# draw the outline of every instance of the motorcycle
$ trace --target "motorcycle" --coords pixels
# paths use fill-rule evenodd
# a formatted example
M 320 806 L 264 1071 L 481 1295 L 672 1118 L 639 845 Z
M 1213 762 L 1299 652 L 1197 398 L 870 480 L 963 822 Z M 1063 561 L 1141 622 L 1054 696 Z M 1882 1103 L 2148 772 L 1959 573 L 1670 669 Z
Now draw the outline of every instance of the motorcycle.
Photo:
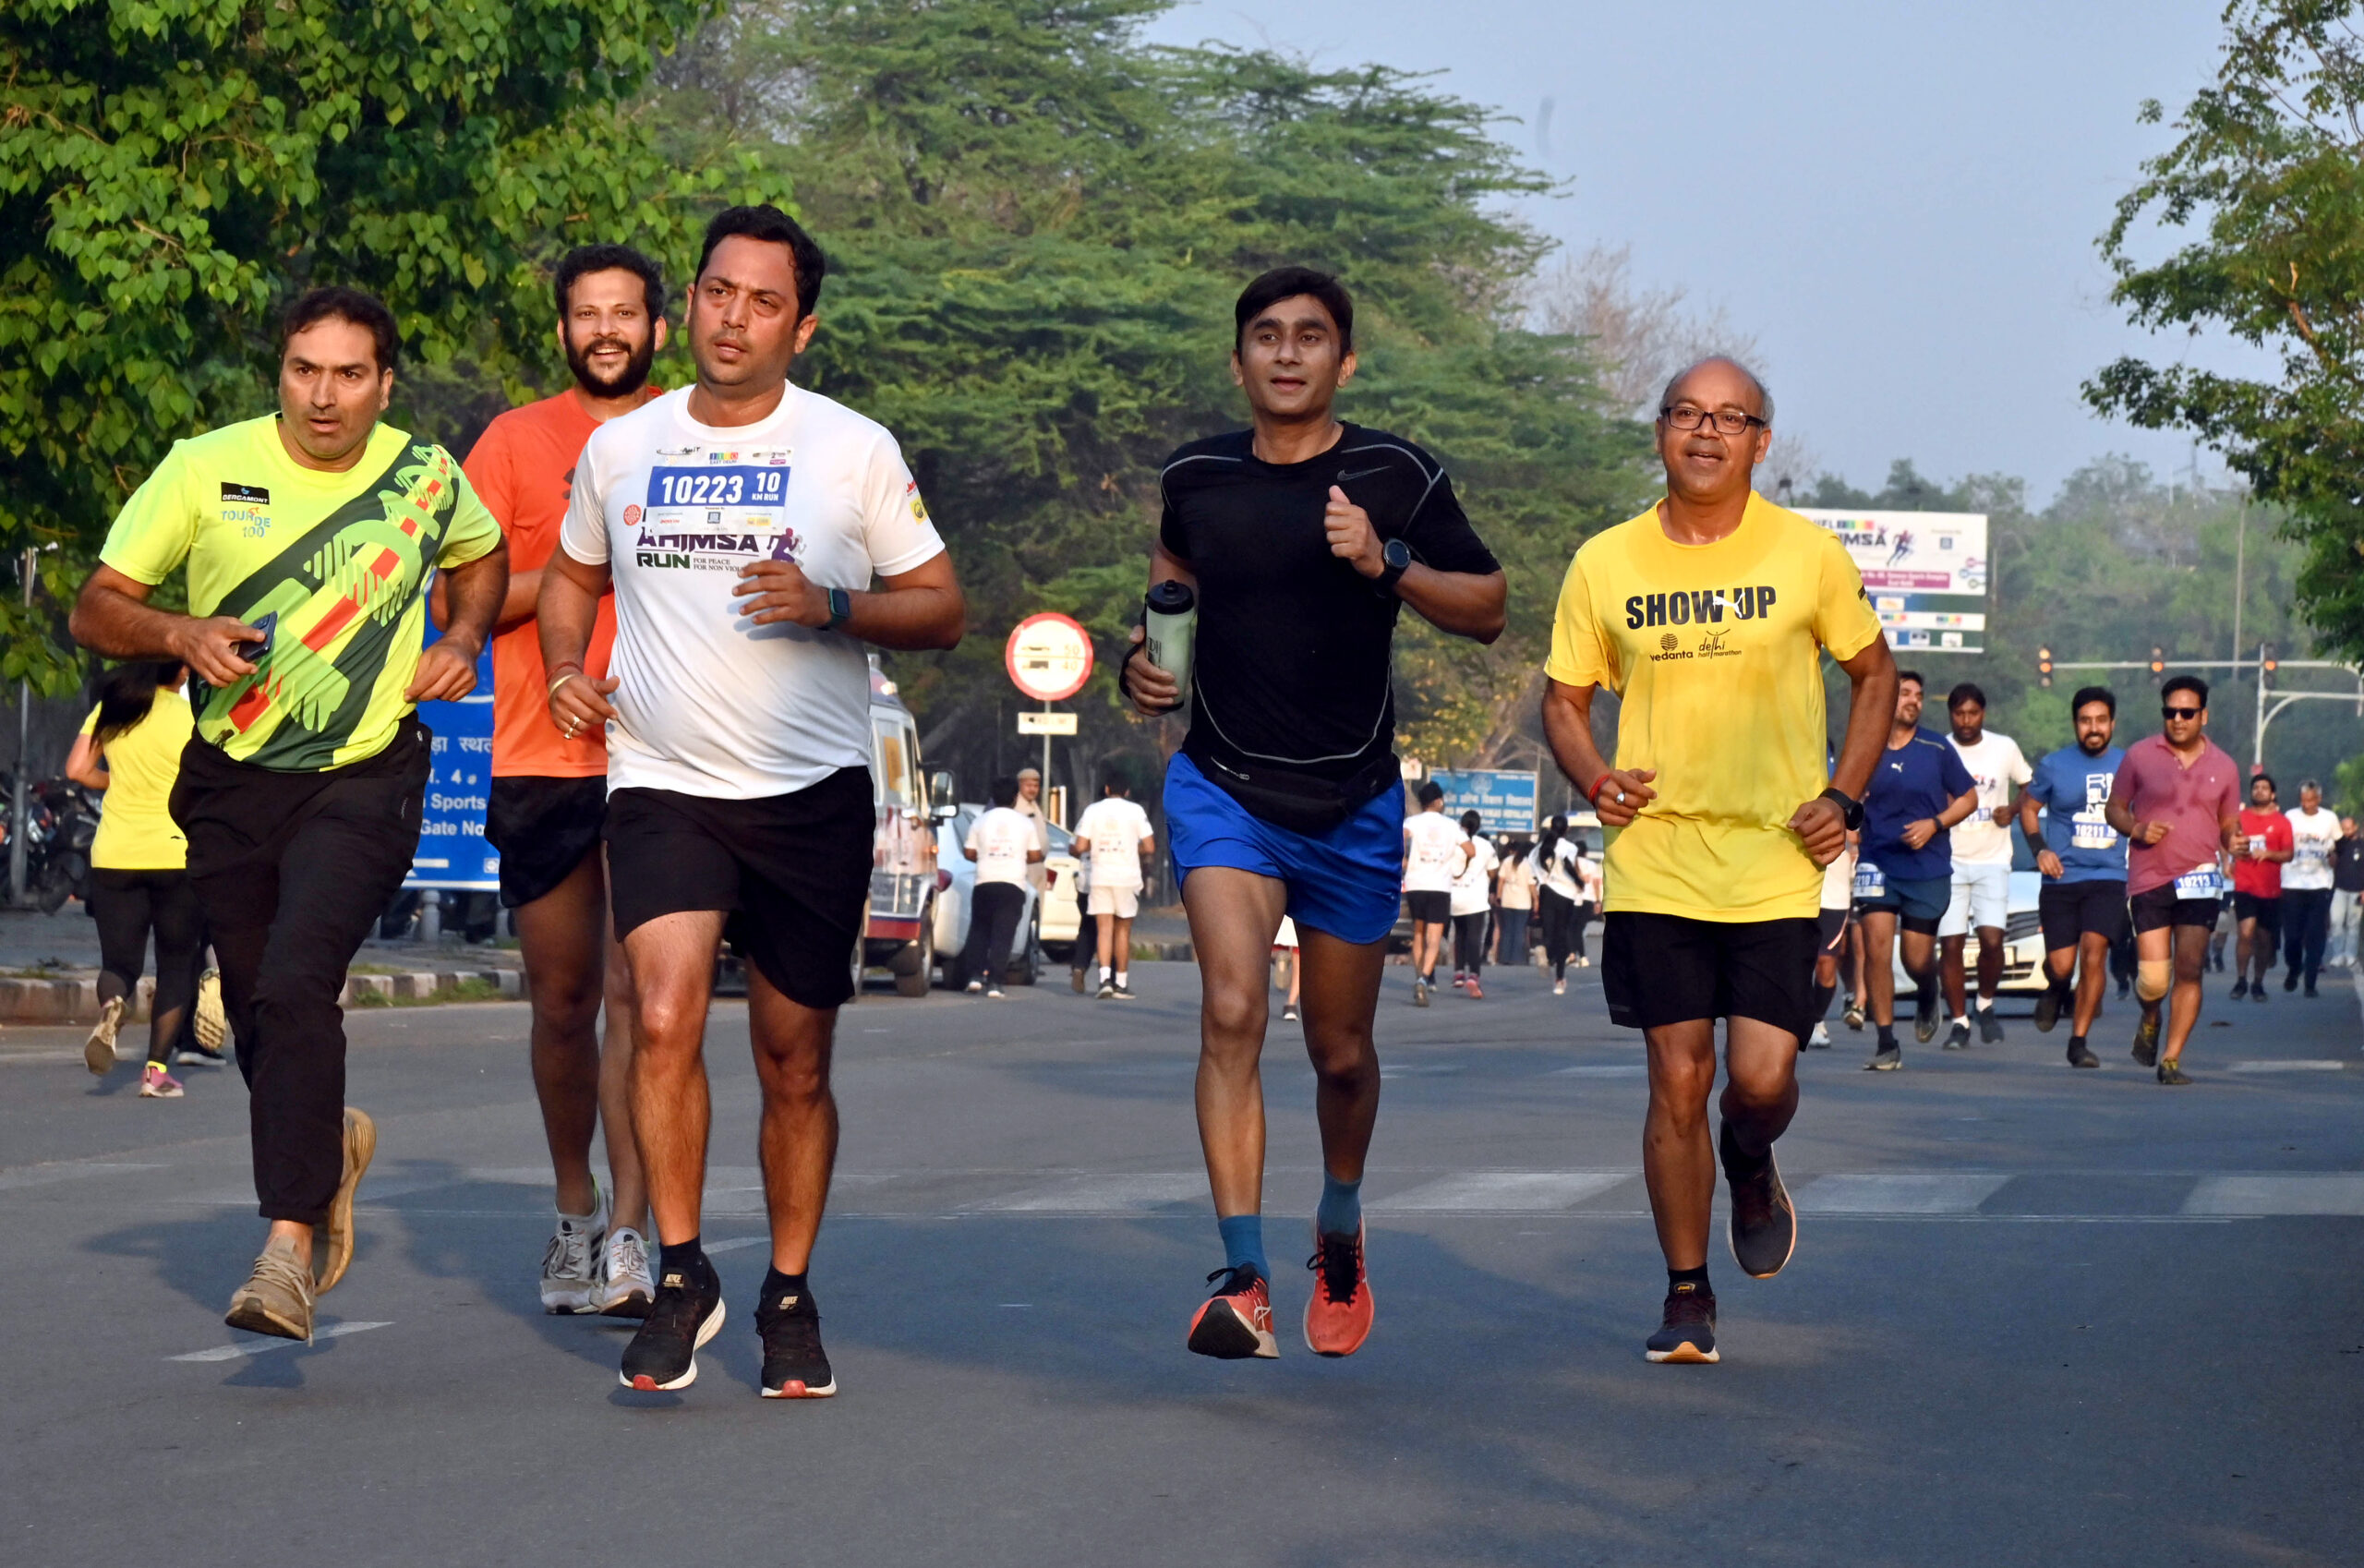
M 84 896 L 99 815 L 95 796 L 81 786 L 62 778 L 43 781 L 28 789 L 25 822 L 25 887 L 29 905 L 53 916 L 71 899 Z M 7 836 L 13 826 L 14 778 L 0 773 L 0 851 L 7 851 Z

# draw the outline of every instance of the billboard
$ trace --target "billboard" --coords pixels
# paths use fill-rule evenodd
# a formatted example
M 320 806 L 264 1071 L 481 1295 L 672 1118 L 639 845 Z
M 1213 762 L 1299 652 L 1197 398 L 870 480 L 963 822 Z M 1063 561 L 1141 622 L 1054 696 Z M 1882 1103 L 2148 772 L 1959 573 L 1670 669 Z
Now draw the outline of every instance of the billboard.
M 1983 652 L 1990 586 L 1985 514 L 1862 511 L 1848 509 L 1801 509 L 1801 514 L 1839 537 L 1855 564 L 1892 647 L 1920 651 Z
M 478 660 L 477 685 L 472 695 L 458 702 L 429 701 L 417 706 L 417 716 L 432 733 L 431 768 L 423 803 L 420 838 L 404 887 L 496 891 L 499 886 L 499 855 L 484 838 L 492 744 L 492 660 L 488 645 Z
M 1435 770 L 1430 777 L 1443 790 L 1446 814 L 1457 819 L 1464 811 L 1476 810 L 1482 817 L 1481 831 L 1489 835 L 1533 833 L 1537 828 L 1538 777 L 1534 771 L 1484 770 Z

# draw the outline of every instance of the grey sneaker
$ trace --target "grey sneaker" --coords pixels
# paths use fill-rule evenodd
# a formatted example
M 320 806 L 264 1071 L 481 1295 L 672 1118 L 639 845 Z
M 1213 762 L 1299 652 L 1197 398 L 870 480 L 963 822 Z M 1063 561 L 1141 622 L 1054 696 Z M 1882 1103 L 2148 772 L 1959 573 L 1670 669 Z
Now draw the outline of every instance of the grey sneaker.
M 86 1067 L 93 1076 L 105 1076 L 117 1063 L 116 1041 L 118 1030 L 125 1009 L 124 998 L 116 997 L 109 999 L 103 1007 L 100 1018 L 87 1037 L 84 1053 Z
M 293 1243 L 268 1244 L 257 1260 L 248 1281 L 233 1295 L 224 1321 L 228 1326 L 290 1340 L 311 1341 L 315 1295 L 308 1262 Z
M 605 1316 L 645 1320 L 654 1300 L 655 1286 L 644 1236 L 630 1226 L 610 1229 L 607 1237 L 602 1284 L 597 1310 Z
M 540 1300 L 547 1314 L 562 1315 L 597 1311 L 603 1309 L 602 1281 L 609 1213 L 607 1196 L 595 1186 L 594 1213 L 581 1217 L 558 1215 L 541 1263 Z
M 2002 1043 L 2006 1039 L 2005 1033 L 1992 1004 L 1974 1009 L 1973 1016 L 1978 1024 L 1982 1043 L 1988 1044 Z

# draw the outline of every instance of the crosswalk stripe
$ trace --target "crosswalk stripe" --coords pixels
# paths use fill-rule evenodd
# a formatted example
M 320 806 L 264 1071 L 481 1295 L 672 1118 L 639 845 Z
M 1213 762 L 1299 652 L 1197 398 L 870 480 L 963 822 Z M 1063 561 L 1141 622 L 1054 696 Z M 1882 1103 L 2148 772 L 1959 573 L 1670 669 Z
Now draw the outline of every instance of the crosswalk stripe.
M 2010 1177 L 2005 1174 L 1949 1173 L 1946 1174 L 1841 1174 L 1818 1176 L 1796 1192 L 1795 1200 L 1800 1212 L 1848 1213 L 1936 1214 L 1973 1212 Z
M 1622 1172 L 1467 1172 L 1443 1176 L 1369 1204 L 1374 1212 L 1521 1212 L 1562 1210 L 1623 1184 L 1639 1173 Z
M 1207 1200 L 1207 1179 L 1202 1172 L 1073 1176 L 968 1206 L 973 1211 L 987 1212 L 1031 1212 L 1139 1213 L 1178 1202 Z
M 0 1189 L 24 1188 L 84 1178 L 148 1172 L 164 1168 L 161 1164 L 92 1162 L 64 1162 L 0 1172 Z
M 168 1361 L 196 1363 L 218 1362 L 304 1346 L 305 1341 L 257 1336 L 252 1339 L 166 1357 Z M 393 1325 L 389 1321 L 344 1321 L 316 1328 L 312 1343 Z
M 2201 1177 L 2189 1195 L 2181 1212 L 2192 1215 L 2364 1215 L 2364 1173 L 2322 1173 L 2298 1175 L 2226 1175 Z

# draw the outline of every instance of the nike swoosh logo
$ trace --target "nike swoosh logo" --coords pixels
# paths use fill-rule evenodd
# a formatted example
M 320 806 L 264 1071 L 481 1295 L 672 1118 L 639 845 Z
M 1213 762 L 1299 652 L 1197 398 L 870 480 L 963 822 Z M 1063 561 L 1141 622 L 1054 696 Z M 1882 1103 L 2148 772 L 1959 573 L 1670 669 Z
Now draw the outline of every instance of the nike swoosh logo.
M 1385 471 L 1384 465 L 1346 473 L 1342 473 L 1337 476 L 1336 482 L 1341 483 L 1365 476 L 1380 474 Z

